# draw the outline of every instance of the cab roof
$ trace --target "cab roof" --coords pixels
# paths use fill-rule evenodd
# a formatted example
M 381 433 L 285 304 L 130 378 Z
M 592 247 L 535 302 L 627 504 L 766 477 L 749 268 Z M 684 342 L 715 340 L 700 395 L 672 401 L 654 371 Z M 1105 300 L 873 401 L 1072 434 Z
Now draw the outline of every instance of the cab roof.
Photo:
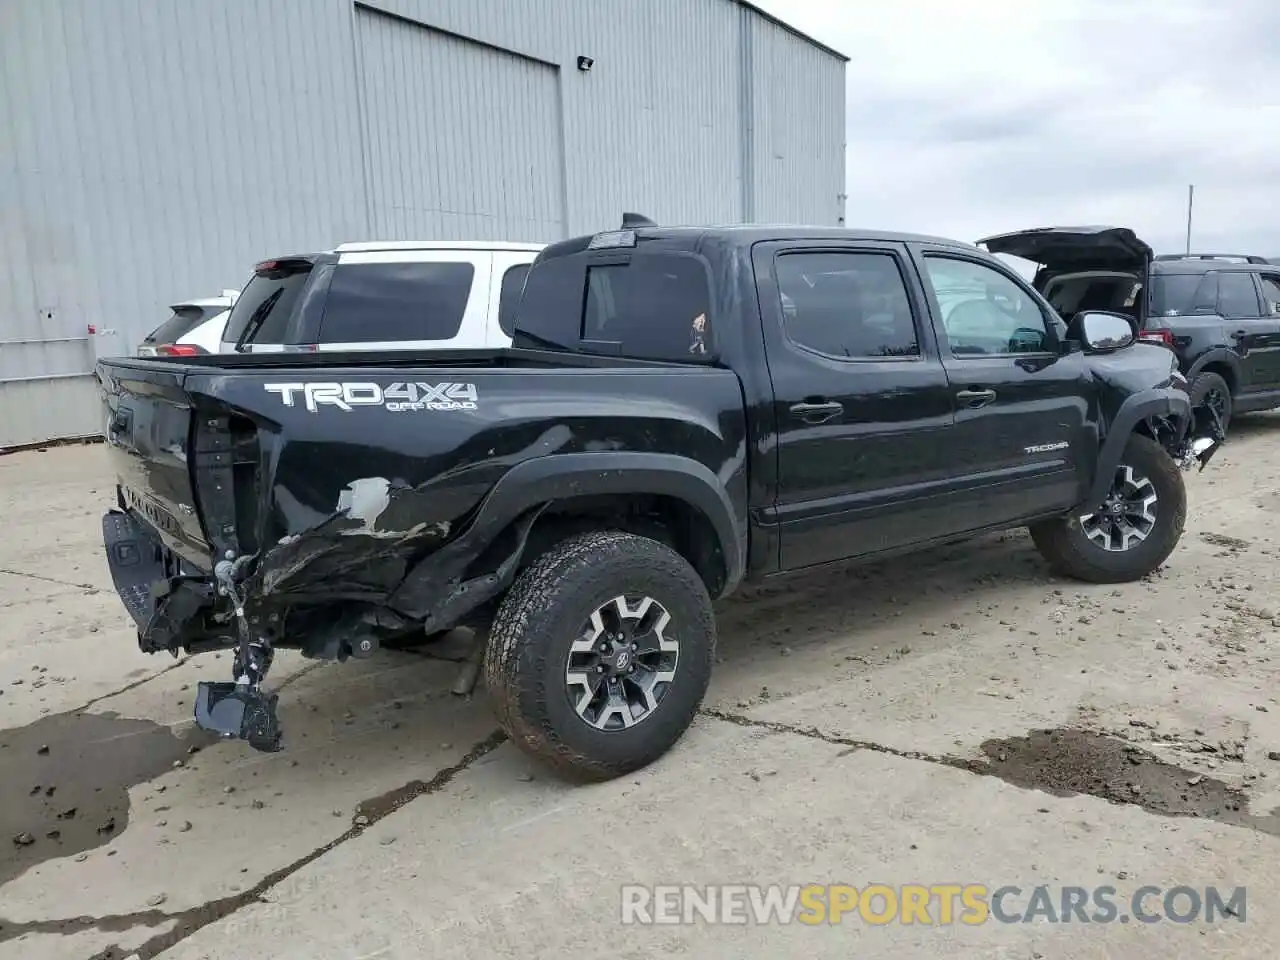
M 444 240 L 372 240 L 346 242 L 339 244 L 331 252 L 335 253 L 410 250 L 467 250 L 535 252 L 541 250 L 544 244 L 538 243 L 507 241 L 473 240 L 448 241 Z
M 549 258 L 568 255 L 595 248 L 592 243 L 598 239 L 634 235 L 635 243 L 604 243 L 603 248 L 624 249 L 646 242 L 669 241 L 692 249 L 712 242 L 736 248 L 748 248 L 758 243 L 775 241 L 874 241 L 893 243 L 918 243 L 984 253 L 973 244 L 930 235 L 865 229 L 791 224 L 724 224 L 701 226 L 671 226 L 637 225 L 605 230 L 548 244 L 543 250 L 542 257 Z

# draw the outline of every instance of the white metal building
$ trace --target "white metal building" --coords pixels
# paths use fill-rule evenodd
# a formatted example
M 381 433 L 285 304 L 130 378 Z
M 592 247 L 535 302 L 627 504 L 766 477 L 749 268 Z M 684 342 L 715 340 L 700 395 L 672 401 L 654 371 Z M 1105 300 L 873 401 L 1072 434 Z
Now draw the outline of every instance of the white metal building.
M 128 352 L 164 318 L 166 303 L 241 287 L 254 261 L 271 255 L 325 249 L 346 240 L 410 238 L 548 240 L 615 226 L 625 209 L 668 223 L 775 221 L 839 224 L 844 212 L 845 58 L 739 0 L 226 0 L 178 3 L 155 0 L 0 0 L 0 447 L 99 433 L 94 356 Z

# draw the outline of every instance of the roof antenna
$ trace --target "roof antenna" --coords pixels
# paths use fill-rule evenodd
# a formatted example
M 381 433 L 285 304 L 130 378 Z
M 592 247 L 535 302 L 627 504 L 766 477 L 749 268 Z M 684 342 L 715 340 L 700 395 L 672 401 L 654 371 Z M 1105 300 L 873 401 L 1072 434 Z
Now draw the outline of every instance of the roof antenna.
M 624 212 L 622 219 L 622 229 L 632 229 L 640 227 L 655 227 L 659 225 L 649 218 L 641 214 L 632 212 Z

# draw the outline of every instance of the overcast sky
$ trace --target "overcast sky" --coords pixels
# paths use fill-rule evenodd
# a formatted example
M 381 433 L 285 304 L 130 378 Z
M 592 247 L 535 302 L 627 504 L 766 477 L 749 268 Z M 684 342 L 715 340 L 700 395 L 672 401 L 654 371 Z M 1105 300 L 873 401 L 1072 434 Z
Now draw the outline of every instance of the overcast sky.
M 1133 227 L 1159 251 L 1179 252 L 1185 245 L 1187 184 L 1196 184 L 1192 249 L 1280 255 L 1280 3 L 1264 0 L 761 0 L 756 4 L 847 55 L 847 225 L 923 231 L 968 240 L 1011 229 L 1064 223 L 1109 223 Z

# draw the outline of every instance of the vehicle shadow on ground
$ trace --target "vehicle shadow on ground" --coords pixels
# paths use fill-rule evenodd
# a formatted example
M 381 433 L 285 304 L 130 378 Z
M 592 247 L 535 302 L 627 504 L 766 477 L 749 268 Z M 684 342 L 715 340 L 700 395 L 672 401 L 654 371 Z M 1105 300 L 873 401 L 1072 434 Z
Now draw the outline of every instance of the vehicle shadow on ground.
M 1058 581 L 1022 530 L 957 543 L 874 564 L 838 564 L 742 588 L 732 597 L 717 604 L 719 638 L 717 674 L 756 670 L 762 654 L 775 659 L 782 648 L 794 654 L 828 645 L 835 656 L 864 648 L 859 636 L 886 626 L 949 646 L 943 627 L 989 597 L 992 603 L 1006 598 L 1010 586 L 1029 587 L 1037 598 Z M 306 664 L 282 691 L 281 708 L 288 748 L 281 755 L 246 753 L 244 763 L 259 764 L 314 753 L 317 762 L 340 770 L 363 761 L 371 749 L 390 754 L 428 739 L 450 744 L 475 718 L 487 716 L 487 698 L 482 681 L 470 697 L 449 692 L 468 650 L 470 634 L 460 630 L 439 642 L 405 650 L 385 650 L 365 662 Z
M 1235 415 L 1230 424 L 1223 450 L 1229 450 L 1232 438 L 1246 438 L 1266 436 L 1280 431 L 1280 410 L 1265 412 Z
M 0 881 L 12 880 L 40 863 L 121 854 L 108 869 L 132 875 L 182 875 L 176 865 L 196 856 L 212 870 L 223 856 L 250 875 L 265 873 L 344 832 L 363 829 L 414 797 L 440 788 L 473 762 L 501 764 L 512 780 L 546 777 L 538 764 L 512 748 L 491 753 L 501 742 L 482 685 L 469 697 L 450 692 L 468 645 L 465 633 L 442 642 L 341 664 L 312 663 L 282 652 L 272 678 L 280 691 L 285 750 L 262 754 L 239 742 L 218 743 L 194 728 L 190 712 L 191 680 L 220 678 L 221 662 L 188 663 L 94 706 L 0 733 L 0 780 L 12 781 L 5 827 L 32 838 Z M 966 642 L 956 623 L 987 602 L 1008 600 L 1010 586 L 1025 587 L 1030 606 L 1055 582 L 1023 531 L 978 539 L 874 565 L 837 566 L 749 587 L 718 606 L 720 644 L 707 707 L 765 687 L 821 685 L 830 665 L 869 665 Z M 212 852 L 230 830 L 239 840 L 223 853 Z M 56 776 L 47 772 L 46 761 L 61 759 Z M 96 754 L 102 763 L 76 761 Z
M 722 688 L 745 689 L 757 679 L 765 686 L 779 656 L 792 657 L 787 673 L 801 671 L 810 661 L 827 676 L 834 666 L 873 665 L 964 643 L 961 627 L 970 625 L 973 615 L 1001 602 L 1013 610 L 1036 603 L 1059 581 L 1036 551 L 1027 531 L 1013 531 L 958 543 L 876 563 L 835 565 L 748 588 L 718 605 L 720 666 L 712 685 L 712 697 Z
M 757 680 L 766 686 L 781 656 L 796 656 L 793 667 L 802 667 L 805 657 L 871 662 L 912 652 L 948 647 L 962 641 L 950 626 L 984 603 L 1008 600 L 1010 587 L 1024 587 L 1037 599 L 1057 582 L 1023 530 L 968 541 L 870 565 L 835 565 L 746 587 L 718 605 L 718 659 L 709 699 L 723 686 Z M 240 743 L 210 743 L 191 759 L 183 776 L 220 769 L 220 787 L 246 777 L 288 781 L 284 789 L 316 790 L 316 779 L 385 784 L 407 769 L 427 772 L 431 762 L 443 763 L 494 729 L 482 681 L 470 697 L 450 692 L 468 648 L 469 635 L 461 631 L 439 642 L 408 650 L 385 650 L 367 660 L 315 664 L 283 651 L 268 686 L 278 688 L 286 748 L 278 754 L 259 753 Z M 130 694 L 108 699 L 94 711 L 112 710 L 126 717 L 142 716 L 171 729 L 184 745 L 199 734 L 191 717 L 187 668 L 152 682 L 166 688 L 161 697 L 153 688 L 145 703 L 130 704 Z M 222 679 L 208 657 L 202 658 L 200 679 Z M 886 636 L 910 638 L 889 651 Z M 156 716 L 157 698 L 166 715 Z

